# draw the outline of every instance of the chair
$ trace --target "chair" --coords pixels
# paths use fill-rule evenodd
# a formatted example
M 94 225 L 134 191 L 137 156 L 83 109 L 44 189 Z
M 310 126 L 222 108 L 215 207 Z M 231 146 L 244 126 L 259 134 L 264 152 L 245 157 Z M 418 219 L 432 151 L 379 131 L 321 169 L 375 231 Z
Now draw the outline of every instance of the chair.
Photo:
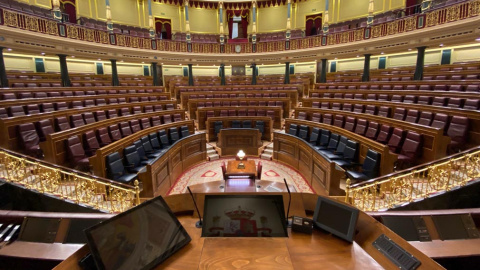
M 25 116 L 25 112 L 22 106 L 12 106 L 8 108 L 9 116 L 12 117 L 21 116 Z
M 73 136 L 69 138 L 68 138 L 66 142 L 66 144 L 68 159 L 72 167 L 79 170 L 84 171 L 89 171 L 90 167 L 89 160 L 85 153 L 85 152 L 78 136 Z
M 138 120 L 136 119 L 132 119 L 134 120 L 130 120 L 129 122 L 131 129 L 132 133 L 135 133 L 141 131 L 142 129 Z
M 311 145 L 316 146 L 318 142 L 319 139 L 320 129 L 316 127 L 313 127 L 309 137 L 308 141 Z
M 94 123 L 96 122 L 95 118 L 92 112 L 86 112 L 82 114 L 84 115 L 83 116 L 85 124 L 89 124 Z
M 343 154 L 342 158 L 340 159 L 333 158 L 333 161 L 339 166 L 343 168 L 348 168 L 353 166 L 357 164 L 356 161 L 358 158 L 359 147 L 359 143 L 351 140 L 348 140 L 344 151 Z
M 389 141 L 393 128 L 387 125 L 382 125 L 380 128 L 379 132 L 378 130 L 378 135 L 376 139 L 377 142 L 384 144 L 385 144 Z
M 117 110 L 113 109 L 109 109 L 111 110 L 107 110 L 107 115 L 108 119 L 112 119 L 113 118 L 118 117 Z
M 336 141 L 338 141 L 336 149 L 334 151 L 326 149 L 325 151 L 319 150 L 320 154 L 326 158 L 332 160 L 337 159 L 341 159 L 343 156 L 346 146 L 347 142 L 348 142 L 348 138 L 344 136 L 340 136 L 340 139 Z
M 91 156 L 95 155 L 97 149 L 98 150 L 100 147 L 100 145 L 93 131 L 87 131 L 87 132 L 83 134 L 83 139 L 85 147 L 85 151 L 87 155 L 87 156 Z
M 151 119 L 152 126 L 158 126 L 162 124 L 161 121 L 160 117 L 158 116 L 152 116 Z
M 408 110 L 407 113 L 406 117 L 404 121 L 411 123 L 417 123 L 417 122 L 419 118 L 420 114 L 418 110 L 410 109 L 412 110 Z
M 439 128 L 444 130 L 444 134 L 446 134 L 448 125 L 449 125 L 449 119 L 448 115 L 440 113 L 436 113 L 430 126 L 435 128 Z
M 295 136 L 297 136 L 298 130 L 298 128 L 296 124 L 291 124 L 288 131 L 288 134 Z
M 154 150 L 161 150 L 162 148 L 162 147 L 158 138 L 157 133 L 153 132 L 155 133 L 150 133 L 148 136 L 151 145 Z
M 366 133 L 367 129 L 368 121 L 364 119 L 359 119 L 356 121 L 356 125 L 354 129 L 352 130 L 353 132 L 362 136 Z M 348 121 L 348 118 L 347 119 Z
M 40 121 L 36 123 L 36 128 L 37 126 L 38 133 L 40 140 L 41 141 L 45 141 L 47 136 L 55 132 L 51 123 L 50 120 L 46 119 L 42 120 L 40 120 Z
M 97 122 L 100 121 L 106 120 L 107 119 L 106 116 L 105 111 L 97 111 L 93 113 Z
M 101 146 L 99 147 L 103 147 L 111 143 L 112 141 L 108 133 L 107 128 L 103 128 L 105 127 L 101 128 L 100 128 L 96 131 L 99 145 Z
M 447 107 L 452 108 L 461 108 L 463 107 L 464 99 L 456 98 L 451 98 L 448 100 Z
M 345 117 L 342 115 L 335 115 L 334 121 L 333 125 L 339 127 L 339 128 L 343 128 L 345 120 Z
M 398 153 L 401 148 L 402 145 L 405 138 L 405 136 L 406 132 L 403 130 L 398 128 L 394 128 L 393 132 L 388 141 L 387 146 L 389 147 L 390 151 L 394 153 Z
M 120 132 L 122 136 L 122 137 L 126 137 L 132 134 L 132 131 L 130 125 L 129 126 L 128 122 L 122 122 L 118 124 L 120 125 L 119 126 Z M 113 140 L 113 137 L 112 138 Z
M 39 145 L 40 141 L 40 139 L 36 130 L 33 124 L 31 123 L 25 123 L 27 124 L 22 124 L 18 126 L 18 131 L 19 137 L 24 149 L 26 154 L 37 158 L 43 158 L 43 152 L 40 147 Z
M 71 127 L 66 117 L 58 117 L 54 119 L 54 123 L 55 125 L 56 131 L 62 131 L 70 129 Z M 83 122 L 83 119 L 82 120 Z
M 222 128 L 223 130 L 223 122 L 221 121 L 215 121 L 214 124 L 214 132 L 215 136 L 218 136 L 218 132 L 219 133 Z
M 159 130 L 157 133 L 157 135 L 160 140 L 160 142 L 163 148 L 167 147 L 171 145 L 170 140 L 168 138 L 167 134 L 165 130 Z
M 141 118 L 140 121 L 140 125 L 142 130 L 145 129 L 149 128 L 151 127 L 150 120 L 149 118 Z
M 431 123 L 433 119 L 433 114 L 430 112 L 421 112 L 420 116 L 417 122 L 418 124 L 426 126 L 430 126 Z
M 408 166 L 412 166 L 420 156 L 423 145 L 423 137 L 422 135 L 412 131 L 408 131 L 405 139 L 401 148 L 397 161 L 397 168 L 404 169 Z
M 41 111 L 45 113 L 46 112 L 51 112 L 55 111 L 53 103 L 44 103 L 40 104 Z
M 323 117 L 322 122 L 325 124 L 332 125 L 333 121 L 333 117 L 332 114 L 324 114 Z
M 406 116 L 406 109 L 404 108 L 395 108 L 394 113 L 392 118 L 397 120 L 404 121 Z
M 170 115 L 163 115 L 162 118 L 164 124 L 172 123 L 172 116 Z M 208 112 L 207 113 L 208 115 Z
M 170 141 L 173 143 L 179 140 L 180 139 L 177 128 L 175 127 L 171 127 L 173 128 L 169 128 Z
M 145 136 L 141 138 L 142 145 L 144 149 L 147 156 L 147 157 L 152 158 L 157 158 L 162 155 L 163 151 L 162 151 L 158 149 L 154 149 L 153 146 L 150 141 L 148 136 Z
M 351 184 L 354 184 L 360 182 L 366 181 L 378 177 L 378 171 L 380 167 L 381 155 L 373 150 L 369 149 L 367 153 L 366 157 L 360 171 L 350 170 L 346 170 L 346 176 L 352 181 Z
M 376 115 L 377 111 L 377 107 L 374 105 L 367 105 L 365 110 L 364 113 L 374 115 Z
M 29 115 L 31 115 L 40 113 L 40 110 L 38 105 L 36 104 L 30 104 L 26 106 L 26 113 Z
M 299 138 L 304 140 L 307 141 L 308 135 L 308 126 L 304 125 L 300 125 L 298 135 Z
M 70 118 L 71 125 L 73 128 L 80 127 L 85 125 L 85 122 L 81 114 L 75 114 L 77 115 L 72 115 Z
M 320 122 L 321 120 L 321 114 L 319 113 L 313 113 L 311 119 L 311 121 L 316 122 Z
M 232 128 L 241 128 L 241 122 L 238 120 L 233 120 L 232 123 Z
M 180 134 L 182 138 L 186 137 L 190 135 L 190 132 L 188 126 L 181 126 L 180 129 Z
M 319 134 L 320 136 L 320 138 L 318 142 L 318 146 L 314 148 L 316 148 L 318 150 L 325 150 L 329 149 L 331 138 L 330 140 L 331 134 L 331 132 L 330 131 L 325 129 L 321 129 Z M 338 137 L 337 139 L 336 138 L 338 144 Z
M 434 97 L 433 100 L 432 105 L 435 106 L 445 106 L 447 102 L 447 98 L 441 97 Z
M 464 104 L 463 109 L 472 110 L 478 110 L 480 107 L 480 99 L 467 99 Z
M 125 183 L 128 184 L 132 182 L 137 178 L 137 175 L 135 174 L 130 173 L 126 173 L 122 160 L 119 153 L 117 152 L 116 152 L 111 154 L 107 155 L 106 160 L 106 166 L 107 176 L 108 178 L 121 183 Z
M 133 143 L 136 148 L 136 150 L 140 159 L 141 164 L 148 165 L 146 164 L 151 164 L 155 158 L 156 157 L 148 156 L 147 154 L 144 147 L 143 148 L 143 144 L 141 140 L 137 140 Z
M 307 117 L 306 112 L 299 112 L 297 118 L 298 119 L 303 120 L 307 120 Z
M 389 117 L 391 113 L 391 109 L 390 107 L 382 106 L 381 106 L 378 111 L 378 116 L 380 116 L 384 117 L 389 118 Z
M 355 104 L 354 107 L 353 112 L 359 113 L 363 113 L 364 111 L 364 105 L 360 104 Z
M 460 151 L 466 148 L 467 141 L 468 137 L 469 125 L 469 120 L 467 117 L 457 116 L 453 116 L 447 131 L 446 135 L 450 137 L 451 141 L 447 148 L 448 154 L 452 154 Z

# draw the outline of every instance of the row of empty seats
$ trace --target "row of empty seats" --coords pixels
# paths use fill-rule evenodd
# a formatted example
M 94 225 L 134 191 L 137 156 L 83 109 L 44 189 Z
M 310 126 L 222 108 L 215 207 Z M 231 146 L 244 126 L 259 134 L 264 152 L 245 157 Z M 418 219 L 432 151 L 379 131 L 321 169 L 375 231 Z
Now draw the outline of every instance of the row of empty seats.
M 257 129 L 263 134 L 265 130 L 265 123 L 262 121 L 256 121 L 254 126 L 252 125 L 252 121 L 250 120 L 244 120 L 242 121 L 238 120 L 235 120 L 231 121 L 231 127 L 229 128 L 249 128 L 249 129 L 253 128 Z M 220 131 L 222 129 L 228 127 L 224 127 L 222 121 L 215 121 L 214 124 L 214 134 L 217 135 Z
M 220 110 L 219 115 L 216 116 L 221 116 L 221 117 L 230 116 L 267 116 L 273 119 L 272 120 L 276 119 L 275 118 L 275 112 L 273 111 L 261 109 L 241 109 L 235 110 L 231 109 L 233 110 Z M 206 120 L 210 117 L 216 117 L 215 112 L 213 111 L 207 111 L 206 114 Z
M 0 118 L 15 117 L 38 114 L 71 109 L 77 109 L 86 107 L 103 106 L 108 105 L 103 98 L 94 102 L 94 100 L 76 101 L 69 102 L 70 105 L 66 102 L 31 104 L 23 106 L 13 106 L 6 108 L 0 108 Z M 151 105 L 143 106 L 135 106 L 131 109 L 126 107 L 119 110 L 113 109 L 107 111 L 108 118 L 116 117 L 117 115 L 124 116 L 132 114 L 144 113 L 166 110 L 171 110 L 175 109 L 174 104 L 159 104 L 157 105 Z M 109 105 L 125 103 L 124 101 L 120 102 L 116 99 L 109 99 Z
M 440 113 L 434 115 L 429 112 L 424 112 L 420 113 L 415 110 L 411 110 L 407 114 L 404 109 L 396 114 L 394 119 L 415 123 L 436 128 L 444 129 L 444 134 L 451 138 L 451 142 L 448 147 L 449 154 L 457 152 L 465 147 L 468 140 L 469 123 L 468 118 L 459 116 L 448 117 L 447 115 Z M 392 129 L 389 125 L 381 125 L 376 122 L 363 119 L 359 115 L 358 117 L 344 116 L 340 114 L 333 115 L 329 114 L 313 113 L 309 120 L 305 113 L 300 112 L 297 118 L 303 120 L 308 120 L 336 126 L 377 141 L 384 144 L 387 143 Z M 379 133 L 383 128 L 384 132 L 378 139 Z
M 271 86 L 263 85 L 262 86 L 258 86 L 236 87 L 221 87 L 217 88 L 211 87 L 194 87 L 196 88 L 190 87 L 188 88 L 184 87 L 178 88 L 177 91 L 181 93 L 182 92 L 189 92 L 210 91 L 231 91 L 252 90 L 295 90 L 298 88 L 295 86 Z
M 241 94 L 233 93 L 229 94 L 223 93 L 225 94 L 205 94 L 193 95 L 189 95 L 189 99 L 194 99 L 215 98 L 233 98 L 231 99 L 238 98 L 271 98 L 269 97 L 276 98 L 284 98 L 288 97 L 286 93 L 258 93 L 252 94 L 254 93 L 245 94 L 239 93 Z
M 197 105 L 198 108 L 208 107 L 212 107 L 233 106 L 243 106 L 241 107 L 250 106 L 278 106 L 283 107 L 283 101 L 257 101 L 253 100 L 249 101 L 248 102 L 244 100 L 240 101 L 233 100 L 231 101 L 225 101 L 203 102 L 198 102 Z
M 119 94 L 119 95 L 151 93 L 160 92 L 164 89 L 129 89 L 131 90 L 121 89 L 118 90 L 114 89 L 110 89 L 108 90 L 85 90 L 66 91 L 36 92 L 8 92 L 0 94 L 0 100 L 10 100 L 32 98 L 62 97 L 82 96 L 107 95 L 114 95 Z M 161 100 L 167 100 L 167 96 L 159 96 L 158 99 Z M 152 98 L 156 98 L 156 96 L 149 96 Z
M 291 124 L 288 130 L 288 134 L 298 137 L 306 141 L 321 155 L 326 159 L 336 163 L 339 166 L 345 169 L 347 176 L 351 178 L 354 182 L 361 181 L 365 181 L 377 177 L 379 173 L 381 155 L 373 150 L 368 150 L 366 157 L 363 164 L 358 163 L 359 149 L 359 143 L 338 134 L 332 133 L 329 130 L 316 128 L 317 127 L 312 128 L 310 134 L 308 126 L 302 125 L 299 127 L 295 124 Z M 363 168 L 360 171 L 354 170 L 356 168 L 361 166 Z
M 432 85 L 428 84 L 412 84 L 406 85 L 384 84 L 380 85 L 376 84 L 345 85 L 338 84 L 330 85 L 320 84 L 322 85 L 316 85 L 316 89 L 323 90 L 327 89 L 330 90 L 353 90 L 357 89 L 364 90 L 406 90 L 415 91 L 419 90 L 424 91 L 449 91 L 472 92 L 479 92 L 480 85 L 477 83 L 473 83 L 468 85 L 450 84 L 449 85 L 443 84 Z M 315 92 L 311 95 L 316 94 Z
M 419 96 L 419 97 L 412 95 L 403 96 L 399 95 L 393 95 L 389 101 L 389 95 L 383 95 L 369 94 L 367 96 L 367 100 L 378 101 L 387 101 L 403 103 L 408 104 L 413 104 L 428 105 L 452 108 L 460 108 L 468 110 L 478 110 L 480 106 L 480 99 L 436 97 L 428 96 Z M 352 111 L 352 104 L 348 103 L 344 103 L 334 102 L 320 102 L 316 101 L 312 103 L 312 108 L 319 108 Z M 353 99 L 363 100 L 363 94 L 354 94 Z M 354 111 L 358 113 L 357 108 L 362 108 L 365 106 L 360 104 L 356 104 L 353 108 Z M 351 98 L 349 97 L 345 97 L 346 99 Z M 375 106 L 373 105 L 366 105 L 369 106 Z
M 123 149 L 123 157 L 117 152 L 110 154 L 106 157 L 106 163 L 107 177 L 113 180 L 123 183 L 130 184 L 137 178 L 137 174 L 145 171 L 145 166 L 148 164 L 152 164 L 157 158 L 161 156 L 166 149 L 181 138 L 186 137 L 190 135 L 189 130 L 187 126 L 182 126 L 179 131 L 174 127 L 169 129 L 167 134 L 166 130 L 160 130 L 143 137 L 139 140 L 135 141 L 132 145 Z

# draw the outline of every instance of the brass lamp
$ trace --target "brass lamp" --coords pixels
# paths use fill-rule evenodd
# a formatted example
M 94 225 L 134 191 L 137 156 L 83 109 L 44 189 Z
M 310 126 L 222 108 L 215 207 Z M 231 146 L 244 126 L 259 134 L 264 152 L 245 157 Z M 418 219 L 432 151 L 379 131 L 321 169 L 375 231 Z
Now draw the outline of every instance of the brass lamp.
M 243 158 L 245 157 L 245 152 L 244 154 L 243 150 L 240 150 L 237 154 L 238 158 L 240 159 L 240 163 L 239 163 L 237 168 L 240 169 L 245 169 L 245 166 L 243 162 Z

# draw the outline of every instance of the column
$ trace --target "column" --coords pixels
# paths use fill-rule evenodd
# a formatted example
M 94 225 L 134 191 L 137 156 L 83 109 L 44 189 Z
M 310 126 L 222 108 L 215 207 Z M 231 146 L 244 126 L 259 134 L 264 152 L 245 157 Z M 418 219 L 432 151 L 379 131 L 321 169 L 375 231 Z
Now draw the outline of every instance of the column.
M 112 75 L 112 86 L 118 86 L 120 85 L 118 75 L 117 66 L 116 61 L 118 61 L 114 59 L 110 59 L 111 63 Z
M 61 21 L 62 21 L 62 16 L 60 8 L 60 1 L 58 0 L 52 0 L 52 11 L 54 20 Z
M 251 65 L 252 71 L 252 81 L 251 83 L 252 85 L 256 85 L 257 83 L 257 70 L 256 63 L 254 63 Z
M 288 42 L 290 38 L 291 32 L 291 0 L 288 0 L 287 7 L 287 16 L 286 33 L 286 41 Z
M 369 0 L 368 12 L 367 21 L 367 27 L 371 27 L 373 25 L 374 17 L 373 13 L 374 11 L 374 0 Z
M 152 62 L 151 65 L 151 70 L 153 78 L 153 86 L 158 86 L 160 85 L 158 79 L 157 64 L 156 62 Z
M 151 39 L 155 39 L 154 21 L 153 20 L 152 5 L 151 0 L 148 0 L 148 8 L 149 16 L 148 20 L 149 24 L 149 31 L 150 37 Z M 153 69 L 153 66 L 152 67 Z M 158 80 L 157 81 L 158 83 Z
M 3 52 L 4 47 L 0 47 L 0 83 L 2 88 L 8 88 L 9 86 L 7 75 L 4 61 Z
M 188 0 L 184 0 L 184 4 L 185 20 L 185 28 L 186 34 L 187 48 L 190 53 L 191 51 L 191 38 L 189 22 L 189 17 L 188 8 L 189 2 Z
M 417 47 L 417 58 L 414 76 L 414 80 L 423 80 L 424 61 L 426 46 L 420 46 L 422 47 Z
M 223 15 L 223 2 L 219 2 L 219 24 L 220 40 L 220 44 L 223 45 L 224 45 L 225 38 L 224 35 Z
M 256 44 L 256 31 L 257 33 L 256 24 L 256 0 L 252 1 L 252 44 Z
M 327 59 L 321 59 L 321 62 L 317 63 L 317 79 L 317 83 L 326 83 L 327 65 L 328 64 Z M 318 74 L 319 74 L 321 75 L 318 76 Z
M 112 17 L 111 15 L 110 4 L 109 0 L 105 0 L 106 2 L 106 14 L 107 26 L 107 30 L 111 33 L 113 33 L 113 26 Z
M 328 24 L 329 18 L 329 2 L 330 1 L 326 0 L 326 4 L 325 11 L 323 18 L 324 22 L 323 23 L 323 34 L 326 35 L 328 34 L 329 30 L 329 22 Z
M 58 54 L 58 55 L 60 62 L 61 80 L 61 82 L 63 87 L 67 87 L 71 86 L 71 83 L 69 77 L 67 64 L 66 59 L 67 55 L 63 54 Z
M 225 81 L 225 66 L 222 62 L 222 64 L 220 64 L 220 73 L 221 81 L 221 85 L 225 85 L 226 84 Z
M 290 71 L 290 64 L 291 63 L 287 62 L 285 64 L 285 75 L 284 84 L 290 84 L 290 77 L 289 79 Z
M 189 86 L 193 86 L 194 85 L 193 78 L 192 68 L 192 64 L 188 64 L 188 78 Z
M 371 54 L 365 54 L 364 57 L 365 57 L 364 62 L 364 68 L 362 78 L 362 82 L 368 82 L 370 79 L 370 72 L 369 74 L 370 68 L 370 60 Z

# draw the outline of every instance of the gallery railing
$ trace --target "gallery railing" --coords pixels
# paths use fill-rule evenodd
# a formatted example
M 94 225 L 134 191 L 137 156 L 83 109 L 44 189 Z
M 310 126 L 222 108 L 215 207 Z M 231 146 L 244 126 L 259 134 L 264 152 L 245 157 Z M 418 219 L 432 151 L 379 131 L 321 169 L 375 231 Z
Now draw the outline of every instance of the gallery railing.
M 405 170 L 368 181 L 352 185 L 350 185 L 350 179 L 347 179 L 346 190 L 346 201 L 358 208 L 364 211 L 379 211 L 394 208 L 410 202 L 418 201 L 465 185 L 476 178 L 480 177 L 480 147 L 476 147 L 460 153 L 426 164 L 421 165 Z
M 114 182 L 110 180 L 97 177 L 67 168 L 52 164 L 0 148 L 0 177 L 8 182 L 23 186 L 26 188 L 50 195 L 81 205 L 110 213 L 115 213 L 122 212 L 140 203 L 138 181 L 132 186 Z
M 424 13 L 409 14 L 391 21 L 375 24 L 370 27 L 365 27 L 322 35 L 284 41 L 260 42 L 254 45 L 250 43 L 238 44 L 225 44 L 223 51 L 219 43 L 188 43 L 184 41 L 173 41 L 132 36 L 119 33 L 110 33 L 106 31 L 86 27 L 81 25 L 59 22 L 52 19 L 41 18 L 31 14 L 22 13 L 4 8 L 0 8 L 0 25 L 2 25 L 45 34 L 78 40 L 124 47 L 128 47 L 149 50 L 202 53 L 225 53 L 229 54 L 244 53 L 258 53 L 305 49 L 323 46 L 330 46 L 381 37 L 394 35 L 444 24 L 478 16 L 480 12 L 480 0 L 473 0 L 430 10 Z

